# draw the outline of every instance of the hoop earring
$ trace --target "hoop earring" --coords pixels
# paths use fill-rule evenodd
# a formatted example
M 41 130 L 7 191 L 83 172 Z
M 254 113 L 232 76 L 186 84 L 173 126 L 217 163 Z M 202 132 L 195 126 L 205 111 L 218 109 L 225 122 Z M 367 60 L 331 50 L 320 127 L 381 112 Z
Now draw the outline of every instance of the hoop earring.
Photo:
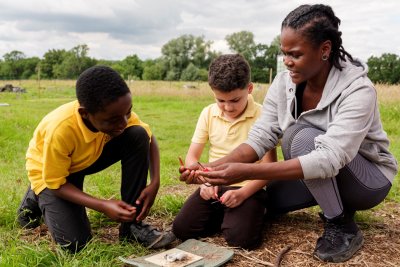
M 324 61 L 328 60 L 329 57 L 327 55 L 323 55 L 322 58 L 323 62 Z

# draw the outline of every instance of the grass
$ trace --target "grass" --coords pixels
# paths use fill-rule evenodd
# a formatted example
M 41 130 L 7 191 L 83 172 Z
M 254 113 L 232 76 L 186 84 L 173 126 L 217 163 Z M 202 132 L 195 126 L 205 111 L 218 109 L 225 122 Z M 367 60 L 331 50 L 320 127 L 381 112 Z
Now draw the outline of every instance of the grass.
M 20 230 L 15 221 L 15 211 L 28 185 L 25 168 L 25 154 L 28 143 L 36 126 L 43 116 L 59 105 L 75 99 L 74 89 L 74 81 L 42 81 L 40 91 L 35 81 L 10 81 L 9 83 L 27 88 L 27 94 L 0 93 L 0 103 L 8 103 L 10 106 L 0 106 L 0 177 L 2 184 L 0 191 L 0 266 L 123 266 L 117 256 L 142 255 L 150 252 L 139 245 L 126 243 L 119 243 L 115 233 L 117 224 L 96 211 L 88 211 L 93 228 L 94 238 L 84 251 L 75 255 L 66 253 L 54 244 L 49 236 L 44 234 L 38 229 L 31 231 Z M 161 188 L 157 200 L 152 209 L 150 218 L 162 218 L 168 225 L 179 210 L 187 194 L 192 190 L 178 181 L 178 156 L 185 157 L 198 117 L 202 108 L 214 101 L 206 83 L 194 83 L 196 89 L 185 89 L 182 82 L 135 82 L 130 84 L 133 94 L 133 108 L 143 121 L 149 124 L 159 143 L 161 155 Z M 400 119 L 400 87 L 378 85 L 378 91 L 382 121 L 391 142 L 391 150 L 396 158 L 400 158 L 400 130 L 398 126 Z M 114 166 L 102 172 L 88 177 L 85 181 L 85 191 L 96 196 L 107 198 L 113 196 L 119 196 L 119 166 Z M 400 201 L 400 188 L 398 178 L 385 202 Z M 257 84 L 254 91 L 255 100 L 261 103 L 268 85 Z M 204 155 L 203 162 L 208 159 Z M 364 222 L 369 218 L 362 218 Z

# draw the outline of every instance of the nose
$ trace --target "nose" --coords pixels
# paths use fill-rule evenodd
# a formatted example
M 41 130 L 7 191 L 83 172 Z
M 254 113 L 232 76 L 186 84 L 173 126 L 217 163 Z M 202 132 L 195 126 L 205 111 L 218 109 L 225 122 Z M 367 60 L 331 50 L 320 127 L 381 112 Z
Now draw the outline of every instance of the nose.
M 228 103 L 226 103 L 224 107 L 225 110 L 228 111 L 233 111 L 234 109 L 233 105 L 232 105 Z
M 120 122 L 118 126 L 118 128 L 122 130 L 125 129 L 128 123 L 128 117 L 126 116 L 124 116 L 122 120 Z
M 283 62 L 285 66 L 291 66 L 293 63 L 291 56 L 285 55 L 283 57 Z

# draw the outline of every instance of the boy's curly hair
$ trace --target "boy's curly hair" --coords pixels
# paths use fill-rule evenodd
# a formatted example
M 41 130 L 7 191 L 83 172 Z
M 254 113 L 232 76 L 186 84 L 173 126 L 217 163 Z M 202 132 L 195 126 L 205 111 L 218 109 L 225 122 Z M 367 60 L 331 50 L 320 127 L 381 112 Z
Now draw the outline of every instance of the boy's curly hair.
M 250 82 L 250 77 L 251 73 L 249 64 L 243 56 L 239 54 L 226 54 L 218 57 L 210 64 L 208 78 L 208 82 L 211 88 L 217 90 L 225 92 L 229 92 L 238 89 L 245 89 Z
M 109 67 L 105 66 L 93 66 L 81 73 L 76 83 L 76 96 L 81 106 L 85 107 L 88 112 L 93 114 L 99 111 L 104 110 L 105 106 L 115 101 L 120 97 L 125 95 L 131 91 L 121 76 L 116 71 Z

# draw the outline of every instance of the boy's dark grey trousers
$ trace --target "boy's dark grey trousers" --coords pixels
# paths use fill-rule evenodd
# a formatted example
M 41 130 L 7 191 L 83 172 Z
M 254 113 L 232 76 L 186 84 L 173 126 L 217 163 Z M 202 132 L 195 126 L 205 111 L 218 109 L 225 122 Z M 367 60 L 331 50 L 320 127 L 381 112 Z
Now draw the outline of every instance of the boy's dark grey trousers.
M 128 128 L 120 135 L 107 142 L 99 159 L 93 164 L 87 168 L 79 172 L 70 174 L 67 178 L 68 182 L 73 184 L 78 188 L 83 190 L 83 184 L 85 176 L 91 174 L 96 173 L 121 160 L 122 175 L 120 193 L 121 191 L 121 199 L 127 203 L 135 206 L 135 202 L 146 185 L 149 166 L 149 137 L 145 129 L 140 126 L 133 126 Z M 56 197 L 50 189 L 44 189 L 38 196 L 38 202 L 45 222 L 52 236 L 57 243 L 71 251 L 78 251 L 85 246 L 87 242 L 92 238 L 91 229 L 85 207 Z

